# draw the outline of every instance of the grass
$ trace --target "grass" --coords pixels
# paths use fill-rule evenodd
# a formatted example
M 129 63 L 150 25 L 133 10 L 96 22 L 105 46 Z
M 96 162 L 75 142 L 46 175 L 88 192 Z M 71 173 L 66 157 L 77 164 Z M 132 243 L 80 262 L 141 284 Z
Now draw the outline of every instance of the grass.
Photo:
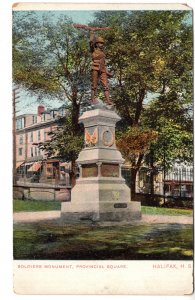
M 57 201 L 50 201 L 26 200 L 27 201 L 21 200 L 14 200 L 13 203 L 13 211 L 16 212 L 20 212 L 43 211 L 47 211 L 60 210 L 61 208 L 61 203 Z
M 13 211 L 16 212 L 23 212 L 28 211 L 26 212 L 35 211 L 45 211 L 60 210 L 61 208 L 61 203 L 57 201 L 51 201 L 25 200 L 27 201 L 21 200 L 14 200 L 13 203 Z M 142 207 L 142 212 L 143 214 L 154 215 L 159 215 L 180 216 L 191 216 L 193 215 L 193 211 L 189 209 L 185 209 L 165 208 L 144 206 L 143 206 Z
M 102 227 L 97 225 L 79 224 L 66 224 L 47 222 L 32 224 L 14 224 L 14 259 L 44 259 L 87 260 L 151 260 L 166 259 L 173 260 L 193 259 L 193 228 L 191 225 L 171 224 L 157 224 L 110 226 Z
M 171 224 L 157 224 L 110 226 L 102 227 L 99 225 L 77 224 L 63 224 L 59 222 L 47 221 L 49 222 L 43 222 L 28 224 L 14 224 L 14 259 L 68 259 L 109 260 L 109 259 L 116 260 L 159 260 L 167 259 L 172 260 L 189 259 L 193 258 L 193 225 Z M 27 211 L 39 211 L 60 210 L 62 203 L 55 201 L 32 201 L 14 200 L 13 208 L 14 212 Z M 168 208 L 148 207 L 142 205 L 142 213 L 152 215 L 185 216 L 192 216 L 192 210 Z
M 153 207 L 146 206 L 142 206 L 142 212 L 143 214 L 152 215 L 159 215 L 176 216 L 193 216 L 193 210 L 191 209 L 171 208 Z

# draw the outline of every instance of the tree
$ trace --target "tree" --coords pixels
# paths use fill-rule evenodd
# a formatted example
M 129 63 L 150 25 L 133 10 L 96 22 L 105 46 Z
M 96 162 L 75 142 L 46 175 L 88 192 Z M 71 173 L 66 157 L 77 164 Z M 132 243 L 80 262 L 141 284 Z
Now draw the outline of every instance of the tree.
M 188 11 L 105 11 L 96 13 L 96 18 L 92 25 L 96 26 L 111 27 L 112 29 L 101 33 L 106 41 L 108 65 L 114 73 L 111 83 L 111 94 L 117 110 L 122 118 L 118 131 L 123 133 L 122 137 L 123 141 L 134 137 L 135 131 L 137 135 L 136 145 L 140 147 L 140 142 L 144 133 L 148 133 L 148 139 L 142 151 L 136 151 L 136 155 L 130 155 L 126 157 L 137 172 L 142 163 L 149 146 L 153 141 L 153 132 L 160 131 L 159 139 L 160 140 L 162 130 L 158 128 L 164 124 L 162 118 L 159 126 L 151 122 L 146 112 L 153 108 L 153 117 L 161 110 L 159 116 L 163 117 L 161 111 L 170 111 L 167 117 L 168 122 L 173 119 L 175 126 L 180 126 L 180 130 L 185 124 L 187 132 L 191 128 L 191 116 L 189 112 L 192 105 L 192 27 L 185 19 L 190 17 Z M 25 16 L 18 13 L 14 18 L 13 35 L 14 80 L 22 84 L 29 90 L 37 93 L 41 96 L 46 95 L 52 96 L 56 95 L 60 98 L 66 99 L 70 107 L 72 132 L 76 134 L 79 130 L 78 119 L 81 103 L 89 91 L 89 69 L 90 57 L 85 33 L 74 29 L 70 20 L 66 18 L 52 24 L 47 15 L 40 20 L 33 14 Z M 147 102 L 152 94 L 156 95 L 156 105 L 150 107 Z M 135 172 L 130 188 L 135 191 Z M 164 148 L 159 141 L 158 147 Z M 125 147 L 131 146 L 126 143 Z
M 151 143 L 155 141 L 156 140 L 158 136 L 158 132 L 151 130 L 142 129 L 137 127 L 128 127 L 126 131 L 121 132 L 119 131 L 117 135 L 117 145 L 118 147 L 121 151 L 123 156 L 127 162 L 131 161 L 131 182 L 134 183 L 136 180 L 137 171 L 139 170 L 142 164 L 144 156 L 149 152 L 150 147 Z M 131 196 L 133 200 L 135 197 L 136 190 L 135 189 L 135 185 L 131 184 Z
M 67 123 L 63 124 L 67 130 L 66 133 L 66 139 L 70 141 L 74 135 L 74 137 L 78 136 L 80 129 L 78 122 L 81 104 L 87 102 L 89 93 L 90 79 L 89 80 L 90 58 L 88 47 L 88 41 L 85 35 L 86 33 L 73 28 L 71 20 L 65 16 L 62 16 L 57 19 L 50 13 L 36 12 L 38 13 L 14 12 L 13 21 L 13 78 L 14 82 L 25 88 L 29 92 L 37 95 L 39 99 L 46 97 L 52 99 L 57 98 L 65 102 L 69 109 L 69 113 Z M 55 153 L 57 145 L 64 148 L 61 142 L 62 138 L 59 133 L 54 135 L 47 155 L 51 155 L 53 149 Z M 75 158 L 74 149 L 71 150 L 69 145 L 70 155 L 65 157 L 71 161 L 74 167 Z M 75 139 L 73 148 L 79 148 L 80 144 L 80 139 Z M 58 149 L 58 152 L 61 153 L 62 149 Z M 59 141 L 55 140 L 59 138 Z
M 116 108 L 123 119 L 119 129 L 126 133 L 123 134 L 123 140 L 129 141 L 130 131 L 134 137 L 134 132 L 138 127 L 140 131 L 136 139 L 140 141 L 143 133 L 142 130 L 151 131 L 151 135 L 153 130 L 158 131 L 156 126 L 152 127 L 149 118 L 145 118 L 145 113 L 150 105 L 145 102 L 151 95 L 156 94 L 156 103 L 155 110 L 159 106 L 166 109 L 171 107 L 171 117 L 177 125 L 179 119 L 189 123 L 187 116 L 192 100 L 192 28 L 185 19 L 191 16 L 188 11 L 135 11 L 131 12 L 97 12 L 95 24 L 101 26 L 109 26 L 113 29 L 104 33 L 107 47 L 107 56 L 109 60 L 109 64 L 114 72 L 114 79 L 112 83 L 112 95 Z M 129 155 L 129 160 L 134 170 L 138 170 L 144 158 L 146 153 L 137 151 L 137 156 Z M 136 173 L 131 179 L 131 188 L 134 193 L 135 190 L 135 183 Z M 158 143 L 158 147 L 162 150 L 164 146 Z M 165 105 L 165 99 L 169 103 L 169 107 Z M 124 147 L 128 147 L 128 143 L 123 143 Z M 131 147 L 129 143 L 129 151 Z
M 75 162 L 83 146 L 84 141 L 83 136 L 83 129 L 81 125 L 79 125 L 79 128 L 75 134 L 72 129 L 72 123 L 71 114 L 67 113 L 65 117 L 62 117 L 57 120 L 57 124 L 56 129 L 50 132 L 49 135 L 51 139 L 49 141 L 39 144 L 39 146 L 49 157 L 54 155 L 55 157 L 65 161 L 71 161 L 70 180 L 73 187 L 75 184 L 76 165 Z
M 161 167 L 165 165 L 167 170 L 174 164 L 175 160 L 179 160 L 181 162 L 186 162 L 192 163 L 193 159 L 193 129 L 188 127 L 190 126 L 187 122 L 183 123 L 178 122 L 182 115 L 174 117 L 175 119 L 169 117 L 169 112 L 166 116 L 161 113 L 161 115 L 156 113 L 157 109 L 155 109 L 155 117 L 152 112 L 156 104 L 154 100 L 147 112 L 147 115 L 150 120 L 151 126 L 154 130 L 154 127 L 158 133 L 158 139 L 152 143 L 151 148 L 152 150 L 153 162 L 156 166 Z

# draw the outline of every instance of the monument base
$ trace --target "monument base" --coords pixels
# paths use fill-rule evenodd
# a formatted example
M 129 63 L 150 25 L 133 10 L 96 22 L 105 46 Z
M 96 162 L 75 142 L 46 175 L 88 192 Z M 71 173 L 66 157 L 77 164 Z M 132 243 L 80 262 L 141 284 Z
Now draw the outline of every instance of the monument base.
M 61 210 L 61 218 L 63 222 L 94 222 L 99 221 L 126 222 L 141 219 L 141 204 L 138 202 L 131 202 L 130 194 L 130 190 L 121 174 L 121 167 L 124 162 L 122 155 L 116 146 L 115 135 L 115 124 L 121 119 L 115 111 L 109 110 L 105 107 L 97 107 L 93 110 L 89 110 L 83 113 L 79 119 L 79 122 L 84 124 L 85 132 L 84 131 L 85 143 L 84 147 L 80 152 L 77 161 L 79 169 L 79 176 L 74 187 L 71 192 L 71 201 L 62 203 Z
M 124 178 L 113 178 L 100 177 L 96 178 L 78 178 L 76 185 L 72 190 L 71 197 L 71 201 L 62 203 L 61 210 L 61 217 L 62 221 L 66 222 L 107 221 L 118 221 L 116 222 L 125 221 L 136 220 L 141 219 L 141 206 L 140 202 L 135 202 L 130 201 L 130 190 L 126 184 Z

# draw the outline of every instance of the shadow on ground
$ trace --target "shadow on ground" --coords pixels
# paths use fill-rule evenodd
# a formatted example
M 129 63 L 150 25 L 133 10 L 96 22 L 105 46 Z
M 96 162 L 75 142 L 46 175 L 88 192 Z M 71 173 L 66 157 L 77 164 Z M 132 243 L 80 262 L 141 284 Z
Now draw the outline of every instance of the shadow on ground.
M 63 224 L 55 223 L 51 222 L 45 222 L 29 224 L 14 224 L 14 259 L 29 259 L 84 260 L 159 260 L 167 259 L 174 260 L 193 259 L 193 229 L 192 225 L 174 224 L 158 224 L 109 226 L 103 227 L 96 225 L 82 224 Z

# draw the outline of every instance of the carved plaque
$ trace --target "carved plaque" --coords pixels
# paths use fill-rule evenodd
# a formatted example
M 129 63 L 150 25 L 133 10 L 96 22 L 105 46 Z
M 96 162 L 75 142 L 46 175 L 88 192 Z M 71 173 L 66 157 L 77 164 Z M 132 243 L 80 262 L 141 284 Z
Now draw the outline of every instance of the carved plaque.
M 127 208 L 127 203 L 115 203 L 114 206 L 114 208 Z
M 82 177 L 97 177 L 98 173 L 98 168 L 96 164 L 88 164 L 86 165 L 82 165 Z
M 102 136 L 102 143 L 106 146 L 111 147 L 114 143 L 114 135 L 112 131 L 108 128 L 107 129 L 103 131 Z
M 101 166 L 101 175 L 104 177 L 119 177 L 119 165 L 117 164 L 104 164 L 104 162 Z

